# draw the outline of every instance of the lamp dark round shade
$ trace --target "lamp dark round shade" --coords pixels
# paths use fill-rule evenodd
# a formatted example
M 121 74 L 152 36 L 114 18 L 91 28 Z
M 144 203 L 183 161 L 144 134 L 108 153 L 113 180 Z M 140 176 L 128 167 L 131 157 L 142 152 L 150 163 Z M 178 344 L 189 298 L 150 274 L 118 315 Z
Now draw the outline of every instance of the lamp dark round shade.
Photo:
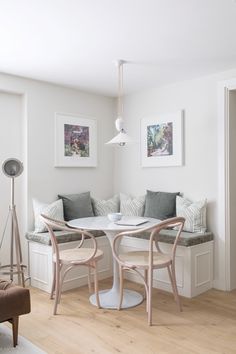
M 13 158 L 8 158 L 10 159 L 5 160 L 2 165 L 2 169 L 4 174 L 8 177 L 18 177 L 23 171 L 23 163 L 17 159 Z

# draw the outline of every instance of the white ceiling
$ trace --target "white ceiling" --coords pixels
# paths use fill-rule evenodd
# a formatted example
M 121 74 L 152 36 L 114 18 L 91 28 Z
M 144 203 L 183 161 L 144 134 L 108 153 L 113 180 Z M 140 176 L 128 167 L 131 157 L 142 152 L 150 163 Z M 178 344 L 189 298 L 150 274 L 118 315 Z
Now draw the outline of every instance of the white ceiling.
M 124 66 L 124 92 L 128 93 L 162 85 L 236 67 L 236 1 L 232 0 L 19 0 L 0 0 L 0 71 L 16 75 L 52 82 L 106 95 L 117 95 L 117 70 L 112 62 L 117 59 L 124 59 L 131 63 Z

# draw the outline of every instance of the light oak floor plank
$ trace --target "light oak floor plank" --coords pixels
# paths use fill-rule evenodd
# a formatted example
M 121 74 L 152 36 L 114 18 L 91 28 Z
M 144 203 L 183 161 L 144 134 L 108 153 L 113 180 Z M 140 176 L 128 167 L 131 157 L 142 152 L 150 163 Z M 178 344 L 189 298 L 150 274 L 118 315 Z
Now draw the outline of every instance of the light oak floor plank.
M 87 286 L 63 293 L 61 303 L 58 309 L 58 315 L 52 316 L 53 303 L 49 298 L 49 294 L 31 287 L 32 312 L 28 315 L 20 317 L 19 333 L 50 354 L 87 354 L 91 353 L 100 354 L 111 354 L 115 353 L 132 354 L 214 354 L 236 354 L 236 291 L 226 292 L 211 290 L 193 299 L 182 298 L 183 312 L 179 312 L 171 294 L 155 289 L 153 293 L 153 327 L 147 326 L 147 316 L 145 310 L 145 303 L 131 309 L 119 311 L 113 310 L 98 309 L 90 304 L 88 299 L 89 295 Z M 126 282 L 126 287 L 143 292 L 143 288 L 137 284 Z M 110 288 L 111 280 L 100 281 L 100 289 Z

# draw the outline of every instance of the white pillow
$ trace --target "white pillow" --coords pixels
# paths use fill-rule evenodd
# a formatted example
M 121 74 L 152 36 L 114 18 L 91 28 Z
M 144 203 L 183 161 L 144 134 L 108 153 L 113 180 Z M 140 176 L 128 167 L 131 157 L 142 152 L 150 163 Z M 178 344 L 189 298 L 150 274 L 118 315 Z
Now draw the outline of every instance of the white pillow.
M 120 213 L 121 211 L 122 215 L 129 216 L 143 216 L 144 212 L 145 198 L 145 196 L 135 197 L 121 193 L 120 194 Z
M 182 197 L 177 196 L 176 199 L 176 215 L 179 216 L 183 217 L 186 219 L 183 231 L 204 233 L 206 230 L 206 210 L 207 200 L 205 199 L 200 201 L 194 202 L 192 202 Z
M 115 195 L 115 196 L 107 200 L 102 200 L 94 198 L 92 198 L 93 209 L 94 211 L 95 216 L 103 216 L 109 214 L 107 213 L 119 212 L 119 199 L 118 195 Z
M 63 206 L 63 204 L 62 199 L 57 200 L 50 204 L 43 203 L 37 200 L 38 199 L 33 199 L 34 221 L 35 219 L 35 228 L 34 233 L 41 232 L 46 232 L 47 230 L 45 224 L 41 221 L 40 216 L 42 213 L 51 218 L 64 221 Z

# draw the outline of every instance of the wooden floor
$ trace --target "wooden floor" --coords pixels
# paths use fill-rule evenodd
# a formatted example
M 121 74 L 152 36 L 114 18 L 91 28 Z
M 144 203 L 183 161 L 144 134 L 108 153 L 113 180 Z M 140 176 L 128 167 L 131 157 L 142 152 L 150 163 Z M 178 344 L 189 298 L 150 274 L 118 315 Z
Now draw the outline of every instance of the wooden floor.
M 215 290 L 212 290 L 193 299 L 182 298 L 183 312 L 179 313 L 172 295 L 155 289 L 153 296 L 153 313 L 154 327 L 148 327 L 144 303 L 134 308 L 122 311 L 98 309 L 90 304 L 88 300 L 88 290 L 86 286 L 63 294 L 61 303 L 59 307 L 59 315 L 51 316 L 53 305 L 48 294 L 37 289 L 31 289 L 32 313 L 21 317 L 19 333 L 48 353 L 86 354 L 90 353 L 109 354 L 115 353 L 138 354 L 165 354 L 169 353 L 178 354 L 189 354 L 194 353 L 205 354 L 218 353 L 225 354 L 236 353 L 236 291 L 228 293 Z M 107 280 L 100 282 L 100 288 L 104 289 L 110 287 L 111 281 Z M 125 286 L 141 291 L 141 286 L 127 282 Z

